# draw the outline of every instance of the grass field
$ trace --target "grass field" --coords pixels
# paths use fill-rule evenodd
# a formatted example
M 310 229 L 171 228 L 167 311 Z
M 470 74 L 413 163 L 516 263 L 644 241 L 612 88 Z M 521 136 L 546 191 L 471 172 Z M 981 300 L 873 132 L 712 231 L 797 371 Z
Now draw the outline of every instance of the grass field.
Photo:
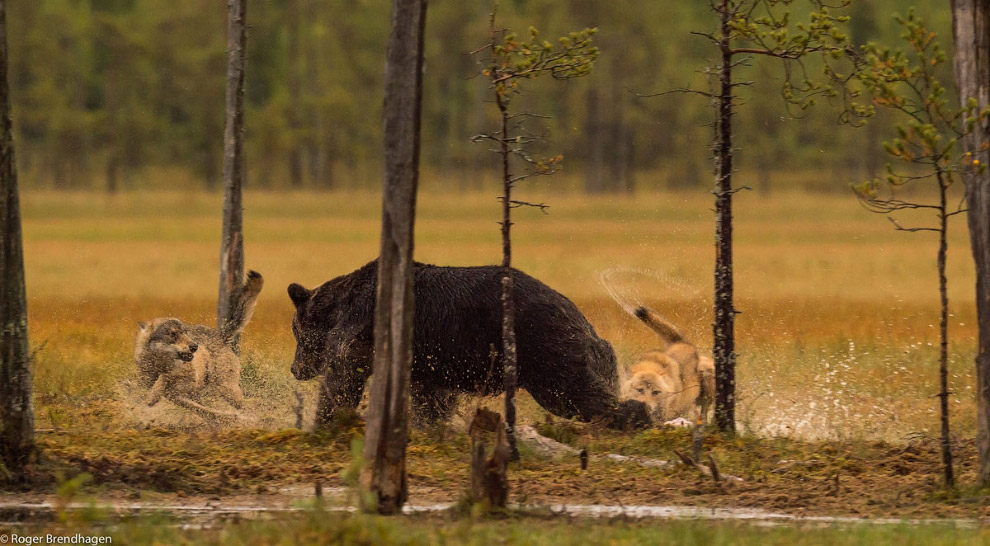
M 937 301 L 933 237 L 895 232 L 883 218 L 864 212 L 850 196 L 789 193 L 765 197 L 744 193 L 737 199 L 736 230 L 740 437 L 708 436 L 704 445 L 724 470 L 745 480 L 720 487 L 686 466 L 649 468 L 606 459 L 604 453 L 669 459 L 692 443 L 689 432 L 659 428 L 628 435 L 559 422 L 541 426 L 542 433 L 593 453 L 592 470 L 582 473 L 574 461 L 543 458 L 523 445 L 523 460 L 510 468 L 512 502 L 731 507 L 852 517 L 975 518 L 990 516 L 990 497 L 973 488 L 975 451 L 972 359 L 975 351 L 972 268 L 964 224 L 952 225 L 949 254 L 952 418 L 960 489 L 946 492 L 940 485 L 936 405 Z M 134 385 L 133 342 L 137 321 L 167 315 L 210 325 L 215 313 L 221 196 L 194 192 L 101 194 L 29 192 L 22 197 L 31 340 L 35 349 L 36 414 L 41 456 L 34 466 L 32 500 L 57 499 L 59 484 L 85 471 L 94 480 L 81 490 L 99 503 L 241 503 L 278 509 L 312 496 L 314 481 L 346 489 L 352 439 L 362 431 L 360 422 L 317 433 L 293 430 L 296 389 L 312 413 L 315 384 L 299 384 L 288 372 L 295 344 L 290 333 L 291 306 L 284 289 L 291 281 L 313 286 L 364 264 L 378 253 L 380 197 L 370 193 L 245 194 L 246 263 L 266 276 L 259 308 L 243 339 L 243 383 L 250 402 L 239 427 L 221 431 L 196 430 L 196 419 L 165 403 L 147 409 Z M 649 304 L 675 321 L 703 349 L 710 347 L 713 226 L 710 195 L 698 192 L 591 198 L 550 193 L 527 197 L 551 203 L 549 214 L 519 209 L 515 229 L 515 264 L 573 299 L 626 363 L 658 343 L 653 333 L 623 313 L 598 280 L 603 271 L 615 269 L 614 286 L 625 298 Z M 764 527 L 708 522 L 564 521 L 517 516 L 506 519 L 408 518 L 398 521 L 317 513 L 281 520 L 192 529 L 163 518 L 110 524 L 63 514 L 53 523 L 4 530 L 109 531 L 119 543 L 284 544 L 309 541 L 349 544 L 634 544 L 638 543 L 759 544 L 986 544 L 985 532 L 941 526 Z M 416 256 L 420 261 L 456 265 L 496 263 L 499 259 L 498 204 L 491 195 L 422 192 L 418 212 Z M 463 422 L 468 407 L 445 429 L 413 430 L 408 465 L 413 501 L 454 502 L 465 488 L 468 445 Z M 544 423 L 544 413 L 525 394 L 521 400 L 521 421 Z
M 743 192 L 736 206 L 736 277 L 740 427 L 766 435 L 903 440 L 907 434 L 935 432 L 937 309 L 933 236 L 895 232 L 881 216 L 866 213 L 851 196 L 789 193 L 766 198 Z M 132 342 L 137 320 L 169 315 L 204 324 L 213 322 L 217 284 L 220 196 L 200 193 L 127 193 L 115 196 L 41 192 L 22 196 L 32 344 L 38 347 L 36 376 L 39 427 L 65 427 L 74 421 L 74 404 L 112 394 L 133 374 Z M 625 362 L 657 343 L 652 333 L 621 312 L 598 281 L 601 271 L 616 267 L 620 293 L 653 306 L 673 319 L 702 347 L 710 347 L 713 223 L 710 195 L 700 192 L 607 197 L 548 194 L 539 197 L 552 205 L 548 215 L 520 208 L 515 229 L 514 264 L 573 299 Z M 313 286 L 364 264 L 378 252 L 380 198 L 372 193 L 296 193 L 269 195 L 252 191 L 245 195 L 246 264 L 264 274 L 266 281 L 258 312 L 245 337 L 247 390 L 270 401 L 260 425 L 274 427 L 292 424 L 291 393 L 298 386 L 288 371 L 294 345 L 289 328 L 291 307 L 284 289 L 291 281 Z M 498 205 L 492 195 L 421 193 L 418 212 L 416 258 L 421 261 L 457 265 L 495 263 L 501 258 L 497 227 Z M 965 436 L 973 434 L 972 361 L 974 350 L 973 274 L 964 222 L 951 225 L 949 268 L 951 308 L 951 382 L 954 431 Z M 122 421 L 111 416 L 104 427 Z

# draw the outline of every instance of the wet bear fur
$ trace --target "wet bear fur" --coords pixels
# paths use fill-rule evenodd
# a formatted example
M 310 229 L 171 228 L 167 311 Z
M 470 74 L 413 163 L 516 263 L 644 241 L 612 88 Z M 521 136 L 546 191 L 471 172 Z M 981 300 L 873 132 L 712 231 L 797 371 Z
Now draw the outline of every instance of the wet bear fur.
M 413 405 L 419 415 L 428 420 L 446 419 L 453 407 L 458 393 L 495 396 L 503 391 L 501 359 L 501 268 L 496 266 L 446 267 L 415 263 L 414 361 L 410 376 Z M 590 323 L 569 299 L 527 274 L 514 269 L 519 386 L 527 390 L 541 406 L 557 416 L 588 421 L 600 419 L 612 427 L 622 429 L 646 426 L 651 422 L 645 405 L 637 401 L 619 402 L 616 358 L 610 343 L 599 337 Z M 287 288 L 295 309 L 292 327 L 297 343 L 292 372 L 298 381 L 323 376 L 316 423 L 327 424 L 338 410 L 357 408 L 373 364 L 373 320 L 377 281 L 377 259 L 349 274 L 335 278 L 312 290 L 294 283 Z

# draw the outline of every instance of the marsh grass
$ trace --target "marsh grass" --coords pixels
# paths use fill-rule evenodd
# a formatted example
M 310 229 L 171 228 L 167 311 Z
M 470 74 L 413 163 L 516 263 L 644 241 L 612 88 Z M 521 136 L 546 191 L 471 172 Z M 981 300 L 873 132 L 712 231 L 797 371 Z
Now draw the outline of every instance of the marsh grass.
M 851 196 L 786 193 L 763 199 L 741 194 L 736 223 L 740 427 L 756 434 L 818 438 L 871 438 L 895 441 L 936 430 L 936 301 L 934 242 L 923 235 L 896 233 L 883 221 L 862 211 Z M 23 198 L 31 340 L 37 351 L 35 369 L 39 427 L 66 428 L 82 423 L 82 408 L 94 400 L 111 400 L 124 409 L 98 419 L 99 427 L 131 426 L 133 419 L 147 420 L 130 385 L 136 321 L 173 315 L 190 322 L 213 324 L 217 283 L 220 195 L 191 192 L 132 192 L 109 197 L 100 194 L 28 192 Z M 519 210 L 514 260 L 518 266 L 573 299 L 626 364 L 657 343 L 654 334 L 623 313 L 598 281 L 601 271 L 614 267 L 647 273 L 623 276 L 621 290 L 667 315 L 704 349 L 710 346 L 712 223 L 709 195 L 666 193 L 597 198 L 549 193 L 550 214 Z M 310 413 L 314 404 L 313 385 L 298 384 L 288 372 L 294 346 L 289 327 L 292 310 L 283 290 L 291 281 L 313 286 L 366 263 L 377 252 L 380 202 L 376 194 L 351 192 L 267 194 L 249 191 L 245 198 L 246 262 L 265 275 L 266 283 L 255 317 L 244 338 L 244 383 L 248 395 L 259 402 L 248 425 L 268 428 L 292 426 L 295 389 L 303 390 Z M 491 195 L 424 192 L 419 199 L 416 254 L 419 261 L 456 265 L 493 263 L 498 259 L 497 204 Z M 949 266 L 951 308 L 950 385 L 955 432 L 962 436 L 973 434 L 972 361 L 974 350 L 973 274 L 963 227 L 951 231 Z M 523 419 L 539 420 L 543 413 L 531 403 Z M 160 425 L 182 418 L 174 411 L 158 416 Z

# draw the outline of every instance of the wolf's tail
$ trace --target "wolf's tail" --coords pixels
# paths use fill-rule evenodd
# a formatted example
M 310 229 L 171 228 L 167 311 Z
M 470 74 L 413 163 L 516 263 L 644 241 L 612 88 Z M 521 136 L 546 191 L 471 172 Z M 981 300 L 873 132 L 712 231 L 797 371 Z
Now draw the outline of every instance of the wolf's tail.
M 604 270 L 600 275 L 600 280 L 605 289 L 617 304 L 627 313 L 634 316 L 638 306 L 628 301 L 617 292 L 613 286 L 611 279 L 614 274 L 619 272 L 619 270 L 615 268 Z
M 668 345 L 685 341 L 684 337 L 674 325 L 655 312 L 644 306 L 638 306 L 633 314 L 659 335 L 664 343 Z
M 250 269 L 247 273 L 247 278 L 234 307 L 231 311 L 229 319 L 225 321 L 219 333 L 224 343 L 229 344 L 242 332 L 250 320 L 255 309 L 258 297 L 262 289 L 264 282 L 262 274 Z
M 674 325 L 655 312 L 638 302 L 631 302 L 621 296 L 612 285 L 611 276 L 621 270 L 613 268 L 601 272 L 600 280 L 610 295 L 620 306 L 626 312 L 641 320 L 649 327 L 659 334 L 665 344 L 669 345 L 679 342 L 685 341 L 684 337 Z

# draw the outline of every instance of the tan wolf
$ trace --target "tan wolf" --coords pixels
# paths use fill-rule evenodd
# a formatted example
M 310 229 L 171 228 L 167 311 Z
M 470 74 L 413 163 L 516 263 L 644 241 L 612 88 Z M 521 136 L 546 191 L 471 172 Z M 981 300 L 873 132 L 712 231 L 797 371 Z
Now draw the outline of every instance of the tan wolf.
M 141 385 L 150 390 L 146 398 L 147 406 L 154 406 L 163 398 L 200 416 L 211 423 L 228 422 L 235 420 L 238 414 L 209 407 L 203 404 L 205 398 L 221 397 L 237 410 L 243 406 L 244 396 L 240 383 L 241 362 L 232 348 L 232 342 L 243 330 L 253 314 L 263 283 L 262 275 L 254 271 L 249 271 L 230 321 L 220 330 L 199 325 L 186 324 L 176 318 L 157 318 L 146 323 L 140 322 L 135 347 L 135 358 Z
M 675 326 L 653 311 L 643 306 L 638 306 L 633 314 L 659 335 L 666 348 L 645 352 L 629 370 L 630 375 L 623 388 L 625 397 L 645 403 L 650 409 L 655 420 L 661 422 L 680 418 L 707 424 L 709 411 L 715 395 L 714 363 L 711 358 L 699 355 L 695 346 L 686 340 Z

